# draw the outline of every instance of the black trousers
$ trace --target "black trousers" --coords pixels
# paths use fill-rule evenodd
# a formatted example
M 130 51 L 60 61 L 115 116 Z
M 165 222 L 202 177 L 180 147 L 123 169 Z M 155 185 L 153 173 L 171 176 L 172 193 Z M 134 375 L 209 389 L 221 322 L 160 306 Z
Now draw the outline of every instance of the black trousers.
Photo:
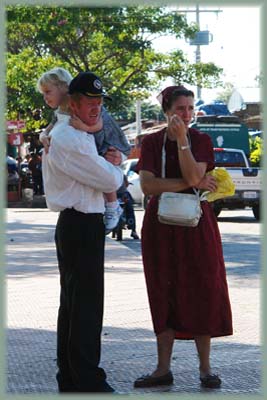
M 55 238 L 60 276 L 60 304 L 58 314 L 57 337 L 57 360 L 58 368 L 57 379 L 60 392 L 85 392 L 98 391 L 105 382 L 106 375 L 103 369 L 98 367 L 100 360 L 101 334 L 103 318 L 104 274 L 104 253 L 105 231 L 102 214 L 85 214 L 72 209 L 66 209 L 60 213 L 57 224 Z
M 40 174 L 32 176 L 33 182 L 33 188 L 34 194 L 40 195 L 44 194 L 43 188 L 43 184 L 42 175 L 40 172 Z

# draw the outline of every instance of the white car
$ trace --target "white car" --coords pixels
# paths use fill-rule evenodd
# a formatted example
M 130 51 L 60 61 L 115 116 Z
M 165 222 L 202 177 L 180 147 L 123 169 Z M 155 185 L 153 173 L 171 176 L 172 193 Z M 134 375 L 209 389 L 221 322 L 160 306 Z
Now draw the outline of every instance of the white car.
M 139 204 L 143 204 L 143 198 L 144 196 L 141 189 L 140 185 L 139 174 L 138 175 L 135 171 L 136 164 L 137 166 L 138 159 L 126 159 L 121 165 L 121 167 L 124 173 L 127 177 L 129 184 L 128 188 L 127 189 L 133 198 L 134 202 Z

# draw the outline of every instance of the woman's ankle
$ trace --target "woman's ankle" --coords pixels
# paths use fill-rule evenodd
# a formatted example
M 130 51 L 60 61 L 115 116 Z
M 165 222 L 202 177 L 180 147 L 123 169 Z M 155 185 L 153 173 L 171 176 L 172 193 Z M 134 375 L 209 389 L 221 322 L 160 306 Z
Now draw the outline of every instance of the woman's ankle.
M 207 375 L 211 373 L 211 369 L 210 366 L 200 366 L 199 369 L 200 377 L 205 377 Z
M 170 371 L 170 367 L 157 367 L 151 375 L 155 377 L 158 377 L 163 376 L 169 373 Z

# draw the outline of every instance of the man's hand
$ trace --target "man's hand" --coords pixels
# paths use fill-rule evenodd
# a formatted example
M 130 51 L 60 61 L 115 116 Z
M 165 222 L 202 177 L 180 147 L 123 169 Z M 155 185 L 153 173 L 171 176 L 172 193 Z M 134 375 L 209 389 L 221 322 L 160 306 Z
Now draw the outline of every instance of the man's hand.
M 213 176 L 209 175 L 205 175 L 196 187 L 199 189 L 203 189 L 212 192 L 216 191 L 217 187 L 216 179 Z
M 122 160 L 121 152 L 115 148 L 113 147 L 109 147 L 108 151 L 105 153 L 104 158 L 112 164 L 117 166 L 121 164 Z

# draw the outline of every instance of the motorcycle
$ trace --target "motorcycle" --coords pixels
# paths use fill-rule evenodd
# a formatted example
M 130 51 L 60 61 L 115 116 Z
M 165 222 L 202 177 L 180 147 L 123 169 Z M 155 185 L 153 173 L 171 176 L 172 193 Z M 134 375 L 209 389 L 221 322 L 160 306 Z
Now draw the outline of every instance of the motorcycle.
M 30 170 L 27 165 L 23 165 L 20 171 L 20 175 L 22 188 L 33 188 L 33 181 L 32 174 Z

